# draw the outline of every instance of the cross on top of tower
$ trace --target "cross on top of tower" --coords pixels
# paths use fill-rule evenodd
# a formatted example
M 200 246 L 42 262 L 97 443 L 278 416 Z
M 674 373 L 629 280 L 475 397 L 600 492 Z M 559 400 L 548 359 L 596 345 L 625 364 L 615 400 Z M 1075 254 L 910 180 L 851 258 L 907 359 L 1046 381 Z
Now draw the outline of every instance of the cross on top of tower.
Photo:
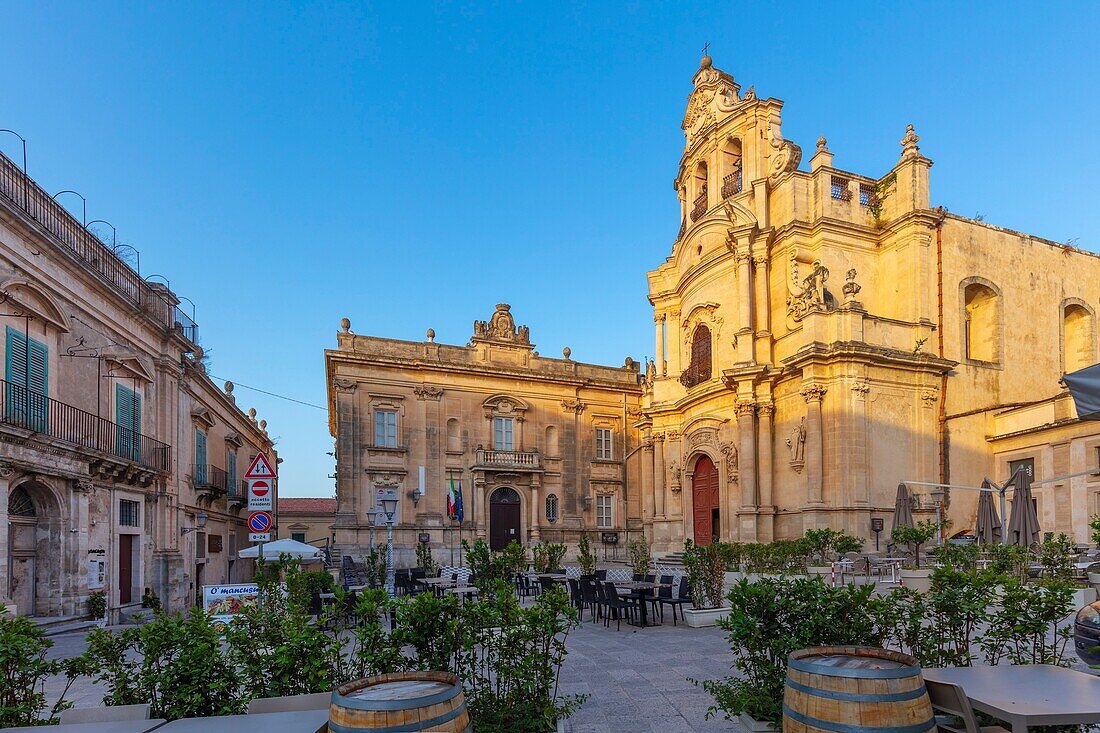
M 707 56 L 708 54 L 710 44 L 708 40 L 704 45 L 702 50 L 703 56 Z

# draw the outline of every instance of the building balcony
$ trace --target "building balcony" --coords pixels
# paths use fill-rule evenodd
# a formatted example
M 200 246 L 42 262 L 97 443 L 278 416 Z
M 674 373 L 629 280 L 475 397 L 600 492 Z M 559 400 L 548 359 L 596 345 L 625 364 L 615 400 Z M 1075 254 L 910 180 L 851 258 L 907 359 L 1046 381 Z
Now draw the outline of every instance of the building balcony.
M 691 213 L 692 222 L 696 221 L 707 213 L 708 209 L 708 194 L 707 187 L 704 185 L 699 195 L 694 199 L 693 206 Z
M 726 199 L 741 192 L 742 190 L 742 171 L 739 169 L 724 177 L 721 192 L 722 198 Z
M 223 469 L 210 464 L 192 464 L 192 479 L 194 488 L 198 491 L 208 493 L 228 494 L 230 490 L 230 485 L 227 472 Z
M 35 182 L 12 160 L 0 152 L 0 200 L 17 210 L 48 233 L 46 239 L 77 260 L 107 287 L 135 307 L 156 319 L 167 331 L 176 332 L 192 344 L 197 341 L 197 326 L 192 318 L 179 309 L 177 300 L 165 287 L 159 288 L 148 282 L 110 247 L 105 244 Z
M 540 455 L 537 451 L 513 451 L 493 450 L 478 448 L 475 452 L 475 462 L 474 469 L 487 470 L 518 471 L 542 471 Z
M 135 473 L 127 467 L 137 467 L 153 473 L 168 473 L 171 463 L 171 447 L 136 431 L 41 394 L 24 386 L 0 380 L 0 421 L 3 425 L 30 431 L 83 450 L 91 451 L 103 460 L 95 461 L 94 470 L 104 478 L 117 478 Z

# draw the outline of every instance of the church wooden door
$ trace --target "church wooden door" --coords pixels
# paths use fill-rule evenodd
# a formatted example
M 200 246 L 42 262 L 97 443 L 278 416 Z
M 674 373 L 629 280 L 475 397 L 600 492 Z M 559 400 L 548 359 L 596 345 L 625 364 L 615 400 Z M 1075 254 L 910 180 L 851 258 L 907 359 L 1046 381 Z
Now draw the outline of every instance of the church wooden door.
M 719 491 L 718 469 L 708 456 L 701 456 L 697 462 L 693 473 L 692 484 L 693 515 L 694 521 L 694 540 L 696 544 L 705 546 L 718 539 L 720 528 Z
M 504 549 L 512 540 L 521 541 L 520 532 L 520 498 L 517 492 L 509 487 L 503 487 L 494 491 L 490 499 L 489 510 L 489 541 L 490 549 L 497 551 Z

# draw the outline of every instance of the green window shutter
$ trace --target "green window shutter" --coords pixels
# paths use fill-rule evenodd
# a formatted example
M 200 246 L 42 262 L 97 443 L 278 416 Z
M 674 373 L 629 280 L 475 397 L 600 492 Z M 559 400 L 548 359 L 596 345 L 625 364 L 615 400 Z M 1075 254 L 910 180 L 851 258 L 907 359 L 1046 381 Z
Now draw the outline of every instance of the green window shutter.
M 141 410 L 141 396 L 136 392 L 121 385 L 116 385 L 116 453 L 120 456 L 137 460 L 140 456 Z
M 5 352 L 6 370 L 5 409 L 5 421 L 17 425 L 25 425 L 27 416 L 27 392 L 25 388 L 27 376 L 27 363 L 26 338 L 24 334 L 8 326 L 6 330 L 6 348 Z
M 200 429 L 196 429 L 195 436 L 195 480 L 198 485 L 206 485 L 207 479 L 207 436 L 205 432 Z
M 237 457 L 235 449 L 227 451 L 227 488 L 230 495 L 235 495 L 237 492 L 237 470 L 236 461 Z
M 46 431 L 48 423 L 48 347 L 35 339 L 29 339 L 29 355 L 27 335 L 9 326 L 6 330 L 6 378 L 7 382 L 5 416 L 7 420 L 39 432 Z

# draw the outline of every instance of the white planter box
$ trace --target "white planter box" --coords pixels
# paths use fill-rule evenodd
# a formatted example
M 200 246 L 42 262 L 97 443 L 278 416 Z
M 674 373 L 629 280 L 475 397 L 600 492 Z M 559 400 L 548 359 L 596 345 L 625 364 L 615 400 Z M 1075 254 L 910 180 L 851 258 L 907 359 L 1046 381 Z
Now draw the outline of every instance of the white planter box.
M 759 721 L 744 713 L 741 713 L 738 719 L 742 733 L 775 733 L 780 729 L 770 723 Z
M 1097 590 L 1090 587 L 1088 588 L 1077 588 L 1074 592 L 1073 602 L 1074 604 L 1074 613 L 1085 606 L 1097 600 Z
M 901 569 L 898 574 L 904 586 L 920 592 L 929 592 L 931 585 L 931 570 L 923 569 L 918 570 L 912 569 Z
M 721 607 L 719 608 L 705 609 L 683 608 L 682 611 L 685 619 L 688 626 L 694 628 L 701 628 L 714 626 L 717 620 L 726 617 L 731 612 L 731 607 Z

